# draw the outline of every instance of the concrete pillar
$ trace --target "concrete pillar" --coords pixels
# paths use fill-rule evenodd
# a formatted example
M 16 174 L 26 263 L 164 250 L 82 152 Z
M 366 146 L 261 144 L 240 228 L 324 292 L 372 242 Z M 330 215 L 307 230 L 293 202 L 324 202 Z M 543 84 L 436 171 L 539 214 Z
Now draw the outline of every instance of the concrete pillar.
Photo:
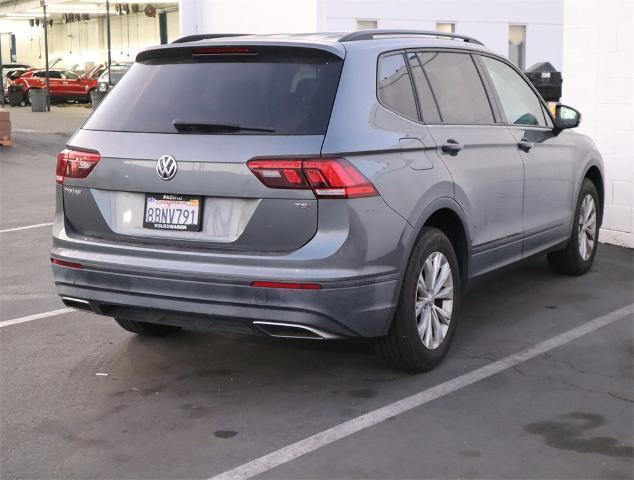
M 204 24 L 200 21 L 205 19 L 202 18 L 202 10 L 201 0 L 179 0 L 179 9 L 180 35 L 183 36 L 204 33 Z

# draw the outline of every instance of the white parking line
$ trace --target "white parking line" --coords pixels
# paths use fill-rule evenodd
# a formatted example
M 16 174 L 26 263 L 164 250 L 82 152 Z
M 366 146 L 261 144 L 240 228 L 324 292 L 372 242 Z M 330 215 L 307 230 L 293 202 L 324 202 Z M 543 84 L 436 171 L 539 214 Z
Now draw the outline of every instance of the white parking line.
M 580 326 L 544 341 L 534 346 L 420 392 L 330 428 L 244 464 L 214 476 L 209 480 L 226 480 L 249 479 L 318 449 L 406 412 L 492 376 L 581 337 L 607 325 L 634 314 L 634 303 L 620 309 L 599 317 Z
M 45 318 L 64 314 L 69 313 L 76 310 L 69 308 L 62 308 L 59 309 L 41 313 L 13 319 L 10 320 L 0 321 L 0 328 L 18 324 Z
M 29 225 L 25 226 L 12 228 L 0 230 L 0 233 L 5 233 L 19 231 L 36 228 L 51 226 L 54 224 L 52 223 L 43 223 L 39 224 Z

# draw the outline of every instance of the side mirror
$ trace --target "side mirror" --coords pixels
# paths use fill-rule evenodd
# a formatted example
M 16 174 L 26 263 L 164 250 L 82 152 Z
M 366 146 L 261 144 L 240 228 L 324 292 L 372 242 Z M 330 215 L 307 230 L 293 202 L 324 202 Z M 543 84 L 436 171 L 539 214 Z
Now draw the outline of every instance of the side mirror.
M 565 105 L 557 104 L 555 110 L 555 116 L 556 128 L 560 130 L 572 128 L 576 128 L 580 124 L 581 118 L 580 112 L 573 108 Z

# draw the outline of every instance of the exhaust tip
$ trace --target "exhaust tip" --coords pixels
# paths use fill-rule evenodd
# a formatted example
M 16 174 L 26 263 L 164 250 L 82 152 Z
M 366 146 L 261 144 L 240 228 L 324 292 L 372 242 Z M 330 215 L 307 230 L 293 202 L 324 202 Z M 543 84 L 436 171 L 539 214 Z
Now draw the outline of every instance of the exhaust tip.
M 272 337 L 281 338 L 308 339 L 319 340 L 339 338 L 338 336 L 307 326 L 296 324 L 275 322 L 257 321 L 252 322 L 261 330 L 268 335 Z
M 84 311 L 93 312 L 94 311 L 89 302 L 86 300 L 70 297 L 62 296 L 61 298 L 65 306 L 75 309 Z

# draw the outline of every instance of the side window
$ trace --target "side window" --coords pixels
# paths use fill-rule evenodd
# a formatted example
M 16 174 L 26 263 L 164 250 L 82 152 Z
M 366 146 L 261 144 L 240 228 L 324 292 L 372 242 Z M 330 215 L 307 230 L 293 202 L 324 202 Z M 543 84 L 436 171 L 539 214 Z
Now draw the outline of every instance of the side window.
M 483 56 L 481 59 L 490 76 L 499 97 L 508 124 L 525 125 L 546 126 L 546 123 L 541 102 L 523 78 L 513 69 L 501 61 L 488 57 Z
M 405 117 L 418 122 L 418 117 L 414 95 L 410 78 L 403 54 L 398 53 L 379 57 L 377 85 L 378 87 L 378 97 L 380 101 L 384 106 Z
M 49 71 L 49 79 L 57 79 L 61 78 L 60 72 L 58 71 L 51 71 L 53 70 Z M 34 76 L 36 76 L 39 78 L 45 79 L 46 77 L 46 71 L 35 72 Z
M 66 71 L 60 73 L 61 77 L 65 79 L 76 80 L 80 78 L 75 74 L 71 72 Z
M 430 88 L 437 103 L 441 121 L 450 124 L 495 124 L 493 113 L 483 84 L 472 58 L 469 54 L 457 53 L 422 52 L 418 56 Z
M 542 107 L 543 112 L 545 120 L 546 120 L 546 126 L 549 128 L 554 128 L 554 125 L 550 116 L 546 109 L 546 107 Z
M 426 123 L 440 123 L 441 120 L 434 96 L 418 56 L 412 53 L 413 54 L 408 54 L 408 58 L 417 94 L 423 122 Z

